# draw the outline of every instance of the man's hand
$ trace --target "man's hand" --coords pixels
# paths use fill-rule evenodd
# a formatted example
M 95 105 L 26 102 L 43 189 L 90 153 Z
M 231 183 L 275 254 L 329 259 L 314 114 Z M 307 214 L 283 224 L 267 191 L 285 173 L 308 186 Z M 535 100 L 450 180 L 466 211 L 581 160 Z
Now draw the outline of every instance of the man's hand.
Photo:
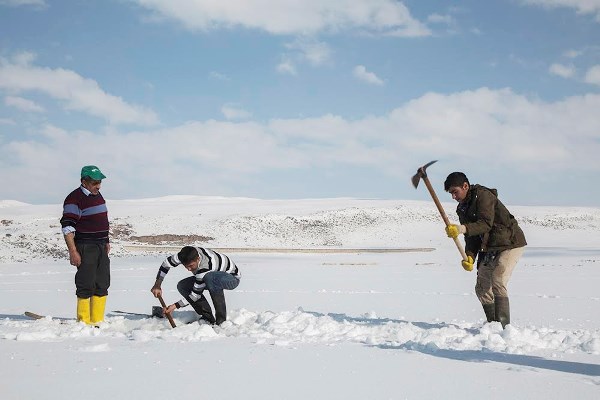
M 447 226 L 446 226 L 445 230 L 448 237 L 453 239 L 457 238 L 459 234 L 465 234 L 466 232 L 466 227 L 463 225 L 459 225 L 451 224 Z
M 165 315 L 171 315 L 172 312 L 177 308 L 176 305 L 177 304 L 172 304 L 165 308 L 163 308 Z
M 107 255 L 108 254 L 110 253 L 110 249 L 111 249 L 110 243 L 106 243 L 105 247 Z
M 75 248 L 73 251 L 69 251 L 70 264 L 76 267 L 79 267 L 81 264 L 81 257 L 79 253 Z
M 466 260 L 462 260 L 461 264 L 466 271 L 472 271 L 473 269 L 474 260 L 472 256 L 468 255 Z
M 151 293 L 153 294 L 155 298 L 158 298 L 158 296 L 162 296 L 162 290 L 160 285 L 155 284 L 151 289 Z

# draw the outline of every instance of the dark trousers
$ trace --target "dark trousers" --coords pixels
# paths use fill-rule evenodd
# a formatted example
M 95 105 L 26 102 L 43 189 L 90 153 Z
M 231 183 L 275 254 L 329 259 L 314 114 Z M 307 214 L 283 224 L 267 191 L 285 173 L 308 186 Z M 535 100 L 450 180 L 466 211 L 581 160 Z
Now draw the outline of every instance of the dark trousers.
M 224 289 L 231 290 L 235 289 L 239 284 L 239 279 L 226 272 L 220 271 L 216 271 L 205 274 L 204 281 L 209 292 L 215 308 L 215 316 L 213 316 L 211 307 L 203 294 L 196 302 L 191 301 L 189 296 L 192 290 L 195 280 L 194 276 L 183 279 L 178 283 L 177 288 L 181 295 L 188 300 L 196 312 L 211 324 L 220 324 L 226 320 L 226 306 L 224 294 Z
M 106 244 L 102 243 L 76 243 L 76 247 L 81 257 L 81 263 L 77 270 L 75 277 L 76 293 L 77 297 L 82 298 L 89 298 L 93 296 L 107 296 L 110 283 L 110 260 L 106 251 Z

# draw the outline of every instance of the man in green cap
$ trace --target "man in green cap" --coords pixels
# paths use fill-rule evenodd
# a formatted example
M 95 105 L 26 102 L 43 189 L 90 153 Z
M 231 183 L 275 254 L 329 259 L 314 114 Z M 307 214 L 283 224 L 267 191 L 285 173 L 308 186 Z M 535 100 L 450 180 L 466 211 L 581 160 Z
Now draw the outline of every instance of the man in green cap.
M 63 213 L 61 220 L 62 230 L 69 253 L 70 264 L 78 268 L 75 277 L 77 301 L 77 320 L 89 324 L 98 324 L 104 320 L 105 307 L 110 281 L 110 261 L 108 255 L 110 251 L 109 236 L 109 226 L 106 203 L 100 192 L 102 180 L 106 177 L 97 166 L 89 165 L 83 167 L 81 171 L 81 185 L 67 196 L 64 202 Z

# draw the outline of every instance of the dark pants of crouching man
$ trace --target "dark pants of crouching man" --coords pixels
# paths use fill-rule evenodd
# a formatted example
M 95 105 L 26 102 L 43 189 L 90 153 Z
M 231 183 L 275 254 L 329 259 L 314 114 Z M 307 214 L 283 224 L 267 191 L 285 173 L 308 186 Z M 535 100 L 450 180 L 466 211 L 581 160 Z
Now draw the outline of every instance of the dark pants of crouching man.
M 194 276 L 186 278 L 178 282 L 177 287 L 179 292 L 190 304 L 199 315 L 205 320 L 211 324 L 215 324 L 219 325 L 226 320 L 227 315 L 225 298 L 224 294 L 224 290 L 234 290 L 239 284 L 239 279 L 226 272 L 220 271 L 208 272 L 204 277 L 204 281 L 206 288 L 209 292 L 215 309 L 215 316 L 213 316 L 212 310 L 204 294 L 195 302 L 190 299 L 190 294 L 196 281 Z

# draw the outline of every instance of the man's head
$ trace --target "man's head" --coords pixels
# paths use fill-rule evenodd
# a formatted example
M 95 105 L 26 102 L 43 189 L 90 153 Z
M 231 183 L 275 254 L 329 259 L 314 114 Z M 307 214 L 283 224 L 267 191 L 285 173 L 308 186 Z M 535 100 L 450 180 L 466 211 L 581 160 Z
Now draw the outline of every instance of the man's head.
M 467 177 L 464 173 L 460 172 L 454 172 L 449 174 L 445 181 L 444 186 L 445 191 L 451 194 L 453 199 L 460 203 L 466 199 L 470 185 L 469 181 Z
M 82 186 L 88 190 L 94 195 L 98 195 L 101 185 L 102 179 L 107 177 L 102 173 L 98 167 L 92 165 L 88 165 L 83 167 L 81 171 L 81 180 Z
M 199 260 L 199 255 L 197 249 L 191 246 L 184 246 L 177 255 L 180 262 L 190 271 L 194 271 L 198 268 Z

